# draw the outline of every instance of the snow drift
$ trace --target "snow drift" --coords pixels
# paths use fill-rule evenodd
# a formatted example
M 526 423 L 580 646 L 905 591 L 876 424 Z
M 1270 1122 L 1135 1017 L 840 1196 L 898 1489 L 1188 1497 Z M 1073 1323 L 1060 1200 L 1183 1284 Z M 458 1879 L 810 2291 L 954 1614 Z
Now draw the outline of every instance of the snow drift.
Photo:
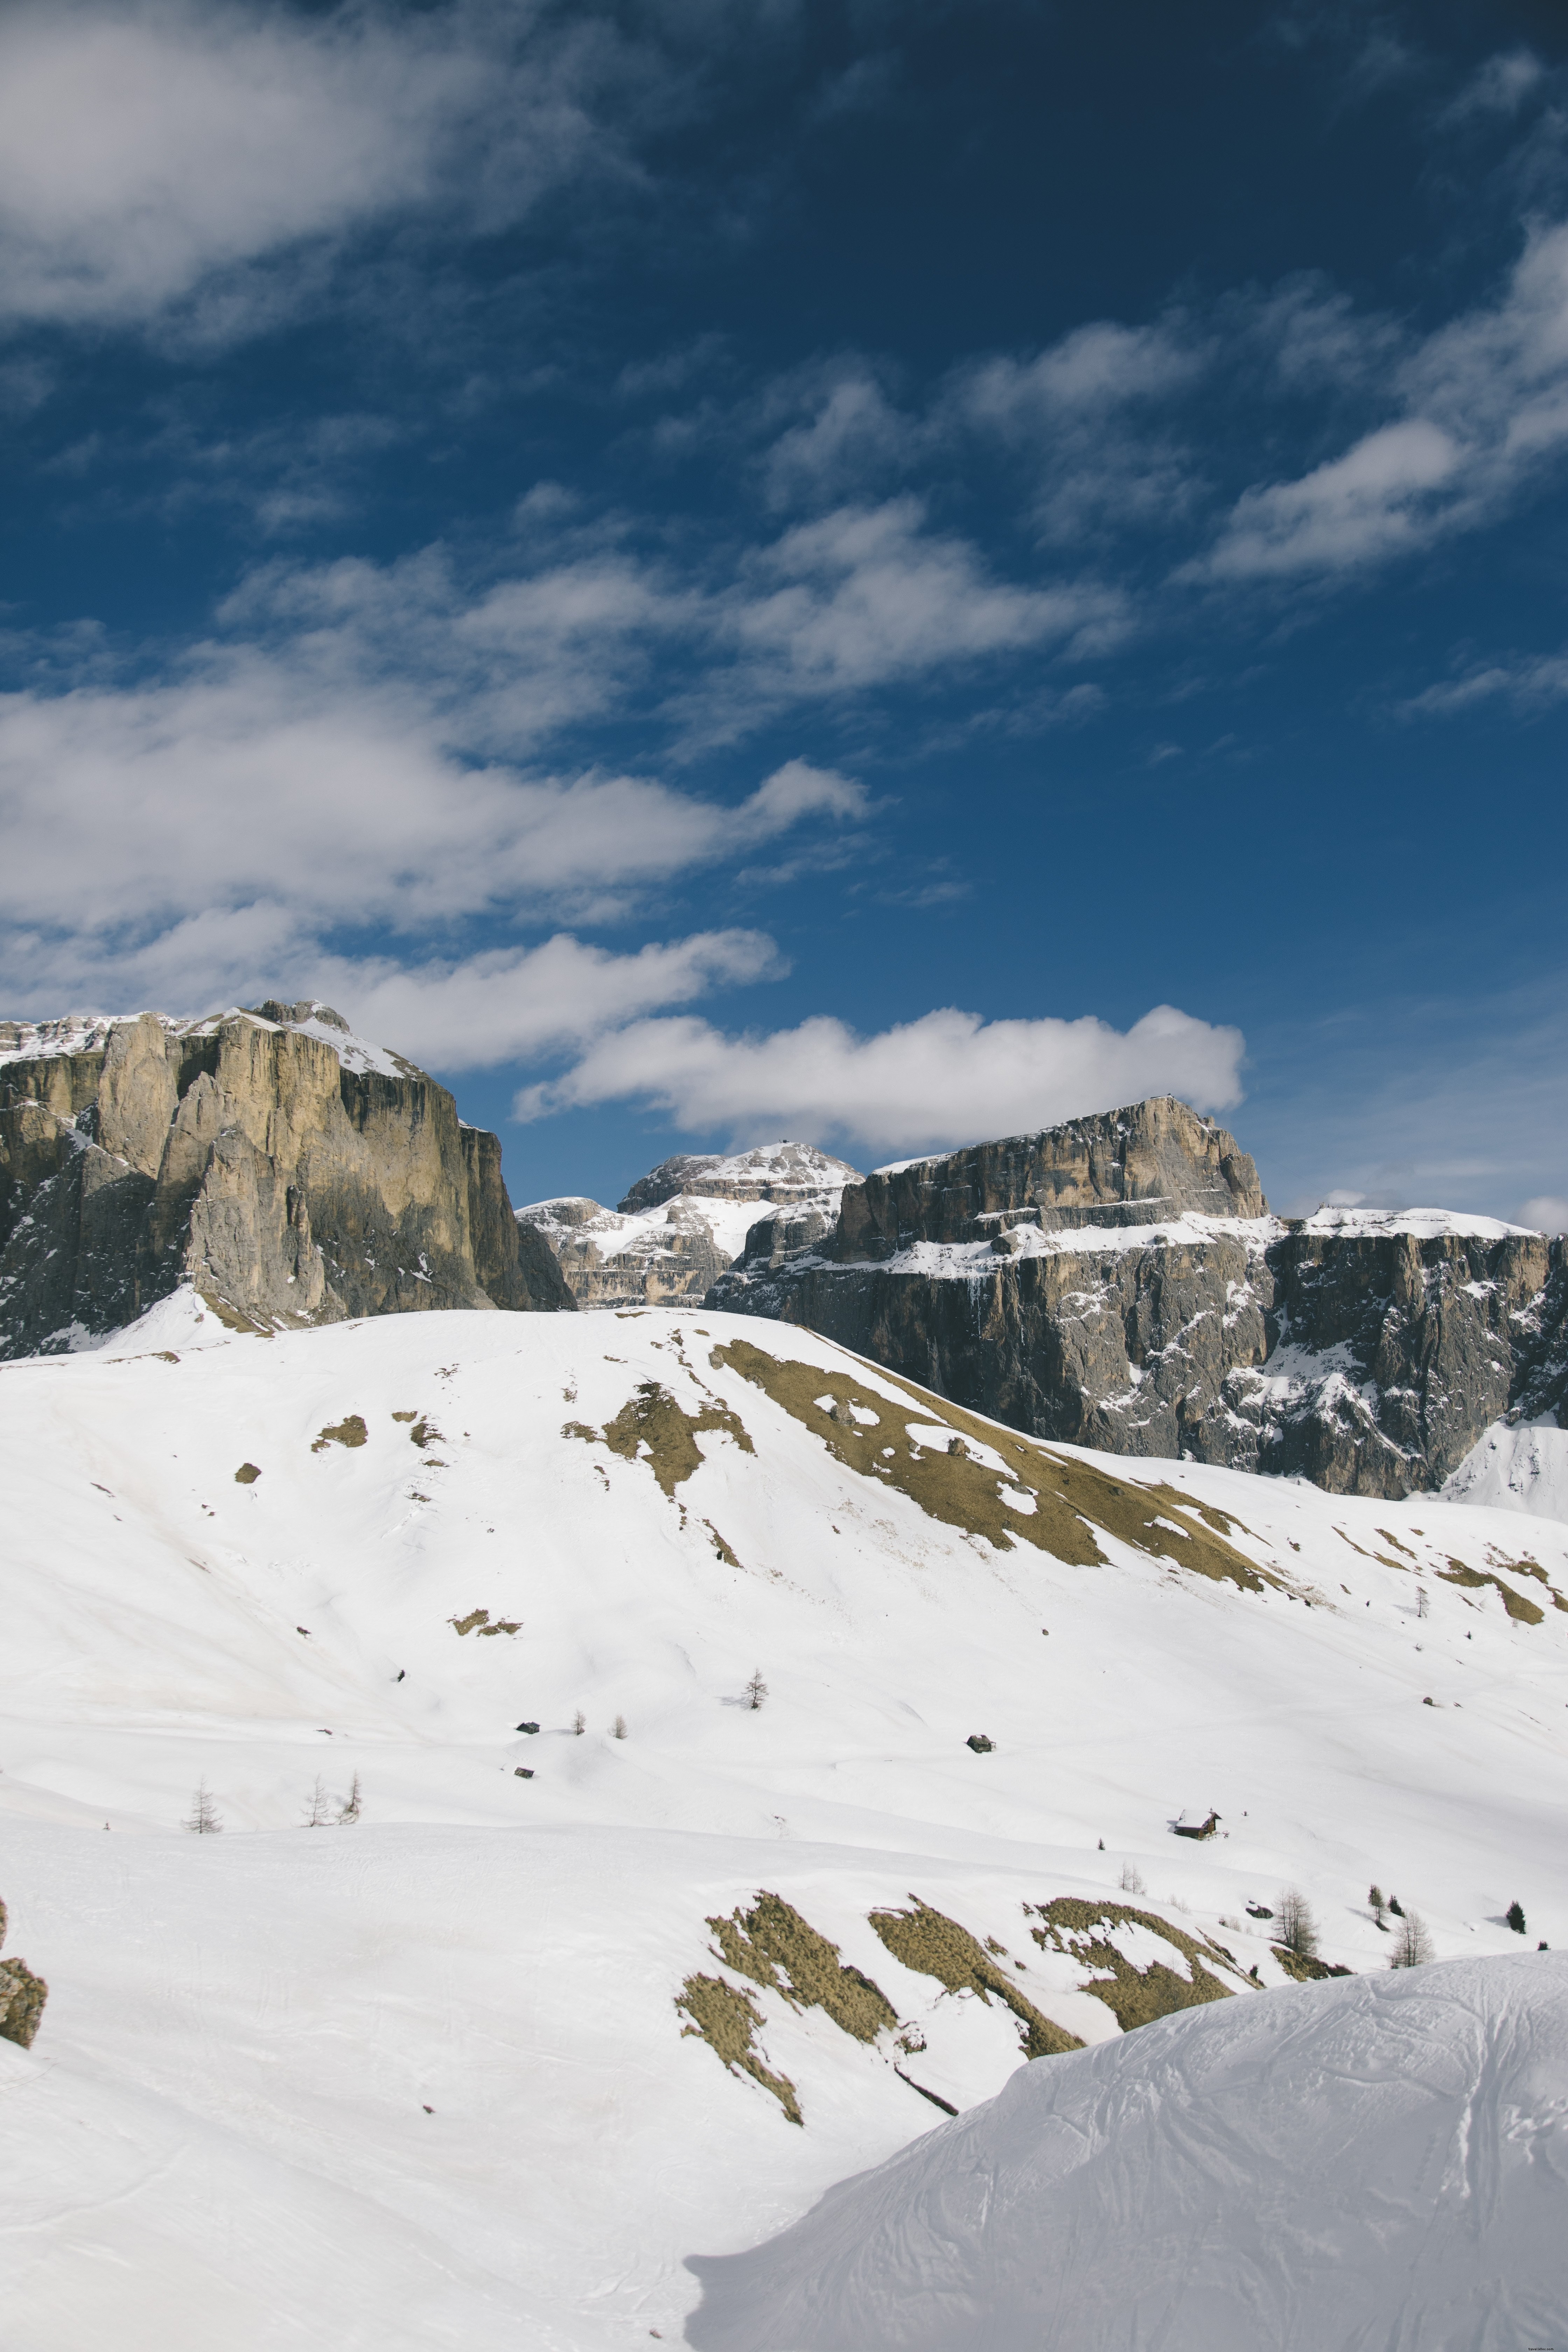
M 1419 2345 L 1424 2352 L 1505 2352 L 1558 2342 L 1568 2321 L 1568 2242 L 1562 2226 L 1568 2168 L 1568 1958 L 1533 1954 L 1444 1965 L 1193 2010 L 1112 2043 L 1017 2072 L 995 2098 L 831 2194 L 805 2220 L 753 2252 L 693 2263 L 706 2291 L 687 2334 L 702 2352 L 1234 2352 Z

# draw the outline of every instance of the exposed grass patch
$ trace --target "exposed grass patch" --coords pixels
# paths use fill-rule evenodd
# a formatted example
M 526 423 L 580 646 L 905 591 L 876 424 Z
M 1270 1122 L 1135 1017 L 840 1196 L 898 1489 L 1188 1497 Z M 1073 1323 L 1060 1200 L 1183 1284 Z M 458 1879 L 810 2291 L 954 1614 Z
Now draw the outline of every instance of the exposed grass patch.
M 1023 1994 L 981 1944 L 960 1925 L 911 1895 L 912 1911 L 879 1910 L 869 1914 L 869 1924 L 896 1958 L 915 1972 L 933 1977 L 952 1992 L 967 1988 L 988 2002 L 993 1994 L 1005 2003 L 1019 2021 L 1021 2046 L 1030 2059 L 1082 2048 L 1081 2041 L 1045 2017 Z
M 1491 1586 L 1498 1591 L 1510 1618 L 1522 1623 L 1538 1624 L 1543 1622 L 1545 1612 L 1542 1608 L 1518 1592 L 1494 1572 L 1477 1570 L 1456 1559 L 1450 1559 L 1447 1568 L 1437 1571 L 1441 1580 L 1469 1590 Z M 1558 1607 L 1568 1607 L 1554 1592 L 1553 1597 Z
M 423 1449 L 434 1442 L 447 1442 L 433 1422 L 420 1418 L 408 1432 L 411 1441 L 416 1446 Z
M 1277 1944 L 1270 1947 L 1274 1956 L 1288 1974 L 1300 1983 L 1352 1975 L 1352 1971 L 1346 1966 L 1327 1963 L 1315 1956 L 1294 1951 L 1285 1946 Z
M 1218 1947 L 1199 1941 L 1156 1914 L 1120 1904 L 1064 1897 L 1036 1908 L 1043 1926 L 1030 1931 L 1042 1948 L 1055 1948 L 1103 1973 L 1090 1979 L 1082 1988 L 1106 2003 L 1125 2032 L 1176 2011 L 1231 1996 L 1233 1990 L 1209 1972 L 1203 1961 L 1222 1959 Z M 1110 1939 L 1106 1931 L 1134 1924 L 1166 1940 L 1188 1963 L 1191 1979 L 1156 1958 L 1140 1971 Z
M 675 1487 L 688 1480 L 700 1465 L 703 1457 L 696 1443 L 697 1433 L 711 1430 L 726 1432 L 744 1453 L 754 1454 L 754 1445 L 738 1417 L 725 1405 L 711 1400 L 695 1414 L 687 1414 L 676 1398 L 657 1381 L 640 1382 L 634 1395 L 601 1433 L 578 1423 L 567 1423 L 562 1434 L 605 1444 L 611 1451 L 627 1461 L 646 1460 L 666 1496 L 674 1499 Z
M 737 1910 L 731 1917 L 707 1920 L 722 1958 L 733 1969 L 763 1988 L 777 1990 L 796 2008 L 819 2007 L 850 2037 L 868 2043 L 898 2022 L 896 2012 L 875 1982 L 853 1966 L 841 1962 L 838 1948 L 816 1931 L 788 1903 L 775 1894 L 762 1891 L 751 1911 Z
M 710 1520 L 703 1519 L 702 1524 L 706 1528 L 721 1559 L 727 1564 L 739 1570 L 742 1564 L 729 1545 Z
M 346 1416 L 339 1424 L 324 1426 L 310 1447 L 311 1453 L 319 1453 L 333 1443 L 349 1449 L 363 1447 L 368 1441 L 368 1430 L 363 1418 L 356 1413 Z
M 247 1461 L 240 1465 L 235 1474 L 235 1482 L 246 1486 L 253 1485 L 262 1475 L 258 1466 Z
M 521 1621 L 497 1620 L 491 1622 L 488 1610 L 479 1607 L 460 1618 L 454 1617 L 448 1620 L 460 1637 L 477 1631 L 481 1636 L 513 1635 L 521 1630 Z
M 1026 1543 L 1071 1564 L 1105 1564 L 1096 1528 L 1211 1579 L 1222 1579 L 1256 1592 L 1278 1580 L 1258 1570 L 1226 1540 L 1239 1523 L 1206 1505 L 1194 1505 L 1170 1486 L 1123 1484 L 1089 1465 L 1063 1460 L 1038 1442 L 982 1422 L 977 1416 L 878 1367 L 876 1378 L 898 1388 L 930 1420 L 1003 1457 L 1014 1484 L 1035 1496 L 1035 1510 L 1023 1513 L 1004 1502 L 997 1474 L 963 1451 L 952 1453 L 909 1440 L 900 1407 L 845 1373 L 777 1358 L 744 1339 L 714 1348 L 710 1362 L 738 1372 L 823 1440 L 835 1457 L 875 1484 L 896 1486 L 935 1520 L 983 1536 L 1000 1550 Z M 875 1426 L 856 1421 L 855 1405 L 880 1415 Z
M 779 2101 L 787 2120 L 798 2126 L 804 2121 L 795 2087 L 788 2078 L 770 2073 L 752 2046 L 752 2035 L 764 2021 L 752 1998 L 719 1978 L 695 1973 L 686 1979 L 675 2005 L 692 2021 L 681 2029 L 683 2036 L 697 2035 L 708 2042 L 730 2072 L 744 2072 Z
M 395 1423 L 411 1423 L 419 1417 L 416 1409 L 404 1411 L 394 1411 L 390 1416 Z

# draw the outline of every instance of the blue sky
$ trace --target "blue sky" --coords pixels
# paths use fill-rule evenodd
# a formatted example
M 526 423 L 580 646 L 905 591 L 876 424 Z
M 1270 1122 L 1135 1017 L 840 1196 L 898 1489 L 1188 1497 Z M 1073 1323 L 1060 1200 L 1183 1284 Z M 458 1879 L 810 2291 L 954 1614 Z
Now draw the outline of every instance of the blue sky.
M 1274 1204 L 1437 1202 L 1556 1224 L 1568 1219 L 1563 772 L 1568 698 L 1568 25 L 1550 5 L 798 4 L 279 5 L 14 2 L 0 16 L 0 389 L 7 475 L 0 719 L 4 1009 L 200 1009 L 315 992 L 451 1084 L 468 1118 L 500 1127 L 513 1197 L 620 1191 L 664 1153 L 794 1133 L 867 1164 L 1171 1090 L 1223 1115 L 1258 1158 Z

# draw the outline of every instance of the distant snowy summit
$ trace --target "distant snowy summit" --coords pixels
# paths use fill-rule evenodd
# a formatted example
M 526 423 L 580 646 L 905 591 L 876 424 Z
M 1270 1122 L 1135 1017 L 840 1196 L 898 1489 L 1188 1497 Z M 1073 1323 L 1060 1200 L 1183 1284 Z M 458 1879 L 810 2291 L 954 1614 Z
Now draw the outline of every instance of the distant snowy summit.
M 547 1241 L 579 1306 L 588 1308 L 698 1301 L 742 1253 L 765 1255 L 773 1263 L 813 1247 L 833 1232 L 845 1188 L 864 1181 L 857 1170 L 812 1145 L 784 1140 L 726 1155 L 675 1155 L 633 1184 L 615 1211 L 582 1196 L 566 1196 L 520 1207 L 517 1219 Z
M 258 1330 L 432 1307 L 570 1308 L 573 1303 L 548 1248 L 518 1228 L 501 1180 L 500 1139 L 459 1122 L 451 1096 L 405 1058 L 358 1037 L 330 1006 L 273 1002 L 188 1020 L 156 1014 L 0 1023 L 0 1357 L 89 1347 L 182 1287 L 199 1293 L 222 1318 Z

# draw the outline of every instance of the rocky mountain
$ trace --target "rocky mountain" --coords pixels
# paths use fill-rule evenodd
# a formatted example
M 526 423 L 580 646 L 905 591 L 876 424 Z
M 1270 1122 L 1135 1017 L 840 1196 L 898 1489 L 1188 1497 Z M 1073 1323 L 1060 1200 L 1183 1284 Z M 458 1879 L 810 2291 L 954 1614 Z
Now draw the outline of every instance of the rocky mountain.
M 783 1141 L 729 1155 L 679 1155 L 668 1159 L 632 1186 L 615 1211 L 580 1195 L 528 1204 L 516 1212 L 520 1226 L 531 1228 L 548 1243 L 578 1304 L 588 1308 L 699 1301 L 743 1251 L 754 1249 L 771 1263 L 810 1247 L 832 1232 L 845 1186 L 861 1182 L 858 1171 L 813 1146 Z
M 1310 1479 L 1330 1491 L 1393 1496 L 1441 1485 L 1498 1421 L 1555 1415 L 1568 1391 L 1568 1269 L 1563 1243 L 1490 1220 L 1426 1210 L 1394 1215 L 1326 1209 L 1303 1221 L 1270 1216 L 1252 1161 L 1226 1130 L 1164 1097 L 1056 1129 L 880 1171 L 846 1191 L 835 1231 L 792 1255 L 762 1232 L 710 1294 L 710 1305 L 805 1325 L 946 1395 L 1036 1434 L 1124 1454 L 1180 1457 Z
M 433 1307 L 569 1308 L 574 1304 L 548 1247 L 515 1222 L 502 1181 L 499 1139 L 459 1122 L 451 1096 L 407 1060 L 355 1037 L 339 1014 L 316 1002 L 256 1007 L 184 1022 L 149 1013 L 121 1019 L 0 1024 L 0 1357 L 58 1351 L 123 1326 L 183 1284 L 201 1293 L 219 1314 L 265 1328 Z

